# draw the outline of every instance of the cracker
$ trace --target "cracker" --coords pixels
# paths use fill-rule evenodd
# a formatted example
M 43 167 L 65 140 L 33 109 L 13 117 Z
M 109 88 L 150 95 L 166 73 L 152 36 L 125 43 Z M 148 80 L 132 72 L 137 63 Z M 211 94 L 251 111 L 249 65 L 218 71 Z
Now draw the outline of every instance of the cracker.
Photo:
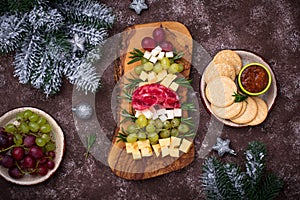
M 258 111 L 257 115 L 253 120 L 248 123 L 248 125 L 255 126 L 253 125 L 257 125 L 263 122 L 266 118 L 268 114 L 268 107 L 265 101 L 262 99 L 258 97 L 252 97 L 255 101 L 258 107 Z
M 234 81 L 231 79 L 225 76 L 218 76 L 220 77 L 216 77 L 207 84 L 205 91 L 206 96 L 209 102 L 214 105 L 218 107 L 226 107 L 232 104 L 233 104 L 235 97 L 232 95 L 237 91 L 237 87 Z
M 245 124 L 251 121 L 256 117 L 258 109 L 258 107 L 255 101 L 252 97 L 248 97 L 246 101 L 246 103 L 247 101 L 246 106 L 247 104 L 245 112 L 240 116 L 238 118 L 232 119 L 230 120 L 233 122 L 239 124 Z
M 222 108 L 218 107 L 214 106 L 216 105 L 211 105 L 211 108 L 214 113 L 215 114 L 219 117 L 224 119 L 228 119 L 232 118 L 240 113 L 241 110 L 243 106 L 243 102 L 237 102 L 239 103 L 234 103 L 227 107 Z
M 235 68 L 231 65 L 224 63 L 214 64 L 216 63 L 211 62 L 208 66 L 206 70 L 204 76 L 206 84 L 207 83 L 213 79 L 218 76 L 226 76 L 233 80 L 235 80 L 236 75 L 235 70 Z
M 242 102 L 242 108 L 240 112 L 235 116 L 230 119 L 233 119 L 240 117 L 244 112 L 245 112 L 247 104 L 246 101 L 242 101 L 241 104 Z
M 216 64 L 225 63 L 231 65 L 235 68 L 236 75 L 238 75 L 241 69 L 242 65 L 242 61 L 239 55 L 235 52 L 231 50 L 221 50 L 223 51 L 219 51 L 214 57 L 213 62 Z

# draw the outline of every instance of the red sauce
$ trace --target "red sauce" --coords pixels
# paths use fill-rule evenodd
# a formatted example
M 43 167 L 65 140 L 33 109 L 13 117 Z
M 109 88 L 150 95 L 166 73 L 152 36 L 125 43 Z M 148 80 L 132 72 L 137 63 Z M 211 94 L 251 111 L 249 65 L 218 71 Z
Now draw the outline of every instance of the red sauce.
M 268 83 L 269 80 L 267 71 L 262 67 L 257 65 L 253 65 L 253 66 L 248 67 L 242 72 L 241 77 L 241 82 L 245 90 L 252 93 L 257 93 L 262 91 L 267 87 Z

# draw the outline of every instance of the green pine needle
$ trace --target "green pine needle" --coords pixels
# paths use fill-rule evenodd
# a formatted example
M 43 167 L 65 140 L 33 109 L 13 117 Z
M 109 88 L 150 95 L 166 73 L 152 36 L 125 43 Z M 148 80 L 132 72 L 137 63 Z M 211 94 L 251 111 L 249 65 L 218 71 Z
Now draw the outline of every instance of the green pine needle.
M 184 87 L 188 88 L 193 89 L 191 85 L 192 80 L 190 79 L 188 80 L 183 77 L 179 77 L 181 78 L 176 78 L 174 82 L 183 87 Z
M 96 134 L 91 134 L 93 135 L 89 135 L 87 138 L 87 152 L 85 154 L 85 158 L 87 159 L 90 153 L 90 151 L 96 140 L 96 136 L 97 138 Z
M 141 60 L 143 57 L 144 53 L 138 49 L 134 48 L 134 50 L 128 53 L 132 54 L 131 55 L 129 58 L 133 59 L 131 60 L 126 64 L 131 64 Z
M 130 114 L 127 110 L 123 109 L 121 115 L 122 116 L 125 118 L 120 122 L 121 124 L 126 122 L 129 121 L 134 121 L 132 120 L 136 119 L 134 115 Z

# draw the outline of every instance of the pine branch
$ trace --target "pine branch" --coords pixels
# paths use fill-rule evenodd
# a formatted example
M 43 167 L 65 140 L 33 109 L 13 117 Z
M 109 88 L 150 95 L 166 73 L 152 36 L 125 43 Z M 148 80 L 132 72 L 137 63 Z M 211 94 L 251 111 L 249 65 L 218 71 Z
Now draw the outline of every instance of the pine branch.
M 14 13 L 12 12 L 24 13 L 30 11 L 34 6 L 38 4 L 39 0 L 1 0 L 0 7 L 0 14 L 2 13 L 9 12 Z
M 283 183 L 281 179 L 274 175 L 267 175 L 264 180 L 264 182 L 260 188 L 259 192 L 258 190 L 258 195 L 257 195 L 259 200 L 271 200 L 278 196 L 278 195 L 280 191 L 283 187 Z
M 62 84 L 62 72 L 60 68 L 60 63 L 53 63 L 52 66 L 52 68 L 48 68 L 47 72 L 43 86 L 44 93 L 48 96 L 56 93 L 59 91 Z

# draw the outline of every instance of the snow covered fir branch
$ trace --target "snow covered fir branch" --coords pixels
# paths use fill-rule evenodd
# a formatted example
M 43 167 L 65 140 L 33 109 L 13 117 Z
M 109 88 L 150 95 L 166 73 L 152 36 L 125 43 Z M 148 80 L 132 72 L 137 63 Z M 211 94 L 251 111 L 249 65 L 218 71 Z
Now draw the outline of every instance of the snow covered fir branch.
M 15 69 L 14 76 L 18 77 L 20 83 L 32 85 L 34 88 L 41 89 L 47 96 L 59 92 L 62 85 L 63 75 L 73 84 L 78 88 L 86 92 L 96 92 L 100 84 L 100 77 L 96 69 L 93 65 L 94 60 L 100 58 L 101 46 L 105 41 L 108 36 L 108 29 L 112 27 L 114 20 L 112 9 L 101 3 L 91 0 L 4 0 L 0 2 L 0 53 L 16 52 L 14 64 Z
M 240 167 L 235 165 L 226 163 L 224 164 L 214 157 L 207 158 L 204 163 L 203 167 L 203 171 L 201 179 L 202 185 L 208 199 L 215 200 L 271 200 L 278 196 L 279 193 L 283 186 L 282 180 L 276 176 L 265 172 L 265 164 L 266 150 L 264 144 L 257 142 L 250 142 L 248 148 L 245 153 L 246 158 L 246 162 L 245 166 L 246 172 L 243 172 Z

